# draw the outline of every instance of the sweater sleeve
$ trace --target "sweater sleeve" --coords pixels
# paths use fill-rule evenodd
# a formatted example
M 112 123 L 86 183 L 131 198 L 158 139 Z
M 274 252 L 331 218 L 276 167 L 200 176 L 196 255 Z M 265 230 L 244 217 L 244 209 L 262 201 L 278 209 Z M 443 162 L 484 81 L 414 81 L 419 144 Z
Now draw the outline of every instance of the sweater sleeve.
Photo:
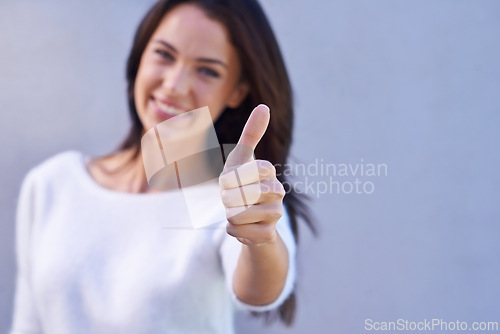
M 285 284 L 283 290 L 276 300 L 269 304 L 265 305 L 252 305 L 245 303 L 238 299 L 234 291 L 233 284 L 233 278 L 239 257 L 243 245 L 235 238 L 225 233 L 224 239 L 221 246 L 220 251 L 227 287 L 234 302 L 238 309 L 259 312 L 269 311 L 278 307 L 283 303 L 292 292 L 294 287 L 296 273 L 295 272 L 295 261 L 296 245 L 287 212 L 284 209 L 284 213 L 276 225 L 276 229 L 283 241 L 288 251 L 289 263 L 288 271 Z
M 10 334 L 40 334 L 42 333 L 34 301 L 31 280 L 31 250 L 32 244 L 31 240 L 35 205 L 34 196 L 35 198 L 35 188 L 33 170 L 25 178 L 22 185 L 18 201 L 16 216 L 16 244 L 17 270 L 16 289 L 14 303 L 14 311 L 12 327 Z

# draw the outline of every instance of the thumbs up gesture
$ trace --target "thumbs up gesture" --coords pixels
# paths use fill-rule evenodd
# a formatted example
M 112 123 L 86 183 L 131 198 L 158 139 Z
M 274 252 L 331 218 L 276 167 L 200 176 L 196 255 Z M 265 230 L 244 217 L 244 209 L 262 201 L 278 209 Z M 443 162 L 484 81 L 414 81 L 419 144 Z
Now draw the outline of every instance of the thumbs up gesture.
M 226 227 L 227 233 L 236 238 L 242 243 L 246 245 L 260 246 L 275 241 L 277 237 L 276 224 L 283 213 L 283 199 L 285 195 L 284 187 L 277 178 L 275 167 L 267 160 L 253 160 L 253 153 L 255 148 L 263 136 L 268 126 L 270 118 L 269 108 L 265 105 L 261 104 L 253 110 L 246 124 L 236 147 L 228 156 L 219 180 L 222 201 L 226 209 L 226 215 L 228 222 Z

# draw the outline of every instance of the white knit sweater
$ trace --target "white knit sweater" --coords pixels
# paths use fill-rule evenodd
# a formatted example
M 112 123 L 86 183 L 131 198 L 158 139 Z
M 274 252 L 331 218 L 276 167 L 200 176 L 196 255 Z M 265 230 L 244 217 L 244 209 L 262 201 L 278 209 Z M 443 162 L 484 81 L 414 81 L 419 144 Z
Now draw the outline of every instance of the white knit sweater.
M 243 303 L 236 298 L 232 288 L 232 278 L 242 244 L 225 232 L 225 221 L 199 230 L 191 227 L 182 191 L 145 194 L 134 194 L 111 191 L 97 184 L 85 169 L 85 157 L 81 152 L 69 151 L 54 156 L 30 171 L 24 180 L 19 199 L 17 217 L 17 241 L 18 273 L 12 334 L 45 333 L 49 334 L 180 333 L 233 333 L 233 316 L 236 309 L 263 311 L 278 307 L 292 291 L 295 278 L 295 244 L 286 213 L 277 224 L 278 232 L 288 248 L 290 264 L 285 288 L 276 301 L 266 306 L 252 306 Z M 203 212 L 207 220 L 220 214 L 220 205 L 213 205 L 213 209 Z M 206 201 L 221 201 L 213 196 Z

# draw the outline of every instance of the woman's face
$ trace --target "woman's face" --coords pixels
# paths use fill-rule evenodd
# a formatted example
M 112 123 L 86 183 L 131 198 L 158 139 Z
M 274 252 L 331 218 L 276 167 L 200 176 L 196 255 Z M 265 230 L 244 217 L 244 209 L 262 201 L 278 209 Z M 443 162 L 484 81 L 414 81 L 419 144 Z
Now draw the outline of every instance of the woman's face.
M 138 115 L 146 131 L 158 123 L 182 113 L 204 106 L 208 106 L 214 121 L 219 117 L 225 107 L 237 107 L 247 94 L 247 85 L 240 81 L 241 71 L 240 64 L 236 50 L 231 44 L 225 27 L 217 21 L 210 19 L 203 10 L 193 4 L 184 4 L 176 7 L 165 15 L 147 45 L 141 59 L 134 87 L 135 102 Z

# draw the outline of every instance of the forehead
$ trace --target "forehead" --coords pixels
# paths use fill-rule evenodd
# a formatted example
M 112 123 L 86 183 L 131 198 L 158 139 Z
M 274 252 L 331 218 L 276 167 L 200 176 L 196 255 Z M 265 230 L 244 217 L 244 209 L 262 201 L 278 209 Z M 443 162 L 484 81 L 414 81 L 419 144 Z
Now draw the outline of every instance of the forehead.
M 176 7 L 166 14 L 158 26 L 152 37 L 152 42 L 156 39 L 162 39 L 175 47 L 179 52 L 189 56 L 197 57 L 201 56 L 206 57 L 231 57 L 235 51 L 229 40 L 229 36 L 226 28 L 219 22 L 208 17 L 204 11 L 196 5 L 190 4 L 184 4 Z

